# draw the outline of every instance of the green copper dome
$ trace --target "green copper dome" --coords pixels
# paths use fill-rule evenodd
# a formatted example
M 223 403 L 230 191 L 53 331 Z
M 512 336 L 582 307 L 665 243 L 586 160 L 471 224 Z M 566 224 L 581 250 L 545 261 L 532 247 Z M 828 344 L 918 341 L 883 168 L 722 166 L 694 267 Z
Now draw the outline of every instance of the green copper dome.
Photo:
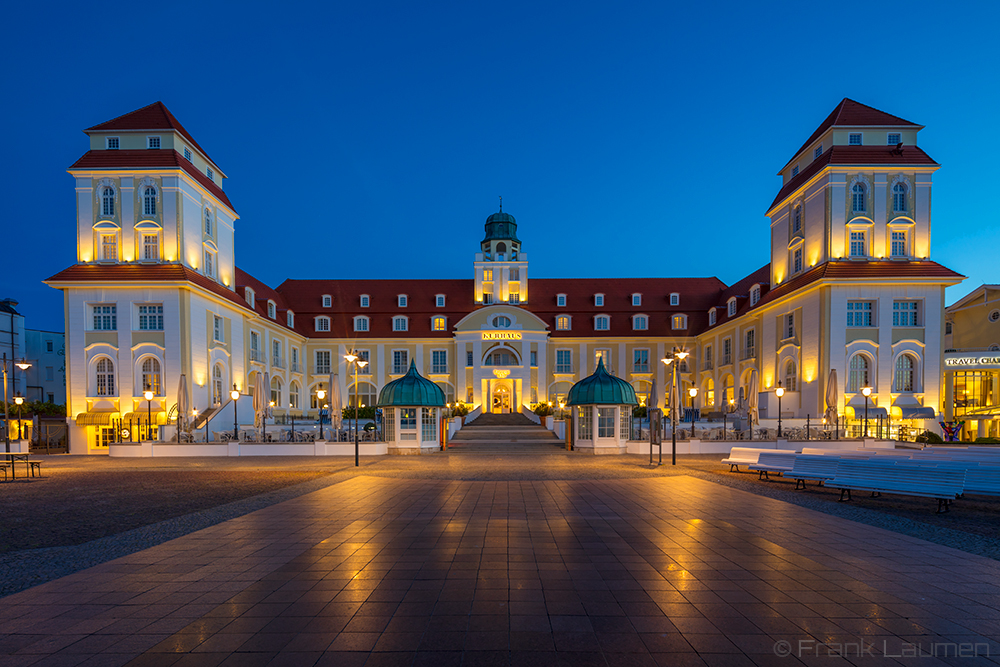
M 441 388 L 418 373 L 413 360 L 412 359 L 408 372 L 402 377 L 385 385 L 380 392 L 377 406 L 382 407 L 402 406 L 409 407 L 445 407 L 445 395 Z
M 489 216 L 486 221 L 485 228 L 485 237 L 482 243 L 486 243 L 495 240 L 505 240 L 520 243 L 516 235 L 516 221 L 514 217 L 502 210 Z
M 603 363 L 603 359 L 599 359 L 598 367 L 591 376 L 583 379 L 572 386 L 568 394 L 566 405 L 570 406 L 581 405 L 638 405 L 634 389 L 629 383 L 608 373 Z

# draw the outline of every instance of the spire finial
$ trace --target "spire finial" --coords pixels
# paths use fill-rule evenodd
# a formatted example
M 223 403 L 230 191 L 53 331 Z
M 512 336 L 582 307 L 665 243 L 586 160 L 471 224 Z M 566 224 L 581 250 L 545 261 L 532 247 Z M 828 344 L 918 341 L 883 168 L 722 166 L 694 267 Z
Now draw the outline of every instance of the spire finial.
M 500 212 L 502 212 L 502 196 L 499 196 L 500 202 Z

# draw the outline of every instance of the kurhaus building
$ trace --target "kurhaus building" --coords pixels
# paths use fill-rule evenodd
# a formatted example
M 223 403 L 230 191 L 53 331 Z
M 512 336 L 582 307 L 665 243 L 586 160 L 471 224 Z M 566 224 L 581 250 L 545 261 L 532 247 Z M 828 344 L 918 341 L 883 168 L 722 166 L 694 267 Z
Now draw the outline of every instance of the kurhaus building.
M 444 280 L 287 280 L 273 289 L 235 266 L 234 235 L 238 214 L 223 189 L 225 173 L 162 104 L 157 103 L 85 130 L 91 147 L 69 170 L 77 190 L 77 263 L 46 281 L 65 294 L 68 408 L 73 453 L 106 451 L 114 419 L 149 410 L 168 420 L 182 373 L 188 379 L 188 403 L 205 419 L 227 402 L 232 385 L 247 394 L 268 372 L 275 413 L 316 418 L 317 394 L 336 372 L 344 403 L 374 404 L 379 388 L 406 373 L 412 359 L 420 373 L 442 386 L 448 399 L 499 412 L 518 411 L 536 402 L 563 400 L 572 384 L 593 372 L 599 358 L 645 402 L 654 379 L 662 389 L 669 369 L 658 361 L 676 348 L 692 353 L 681 368 L 683 382 L 700 390 L 693 402 L 704 413 L 726 411 L 758 369 L 762 416 L 778 417 L 774 388 L 783 384 L 782 417 L 822 416 L 831 372 L 837 372 L 838 412 L 849 419 L 866 404 L 860 389 L 872 387 L 870 405 L 914 426 L 930 426 L 941 408 L 944 289 L 963 277 L 931 260 L 931 179 L 938 166 L 916 143 L 920 126 L 845 98 L 781 169 L 782 186 L 768 209 L 772 251 L 768 264 L 731 286 L 714 278 L 530 279 L 528 255 L 514 217 L 503 210 L 488 216 L 480 245 L 470 247 L 472 278 Z M 369 361 L 355 384 L 343 356 L 352 351 Z M 155 396 L 149 403 L 142 396 L 148 386 Z

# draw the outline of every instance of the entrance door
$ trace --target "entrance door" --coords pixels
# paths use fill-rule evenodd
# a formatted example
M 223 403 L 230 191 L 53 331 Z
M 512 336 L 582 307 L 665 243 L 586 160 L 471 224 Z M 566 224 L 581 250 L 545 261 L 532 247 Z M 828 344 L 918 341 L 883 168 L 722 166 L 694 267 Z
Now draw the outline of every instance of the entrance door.
M 507 414 L 511 412 L 511 396 L 509 388 L 504 384 L 499 383 L 494 391 L 492 399 L 492 413 Z

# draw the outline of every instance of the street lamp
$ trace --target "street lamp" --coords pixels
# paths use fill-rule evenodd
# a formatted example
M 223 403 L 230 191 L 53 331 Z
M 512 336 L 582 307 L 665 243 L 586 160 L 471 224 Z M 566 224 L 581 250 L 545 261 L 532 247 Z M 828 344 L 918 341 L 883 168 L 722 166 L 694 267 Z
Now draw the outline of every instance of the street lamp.
M 14 398 L 15 403 L 18 407 L 18 440 L 20 441 L 22 438 L 21 407 L 25 399 L 20 395 L 19 391 Z
M 691 439 L 693 440 L 695 437 L 695 399 L 698 393 L 698 390 L 695 386 L 688 390 L 691 398 L 692 407 L 691 424 Z
M 781 427 L 782 423 L 781 406 L 781 400 L 785 392 L 784 388 L 781 386 L 781 382 L 779 381 L 776 388 L 775 393 L 778 399 L 778 417 L 777 438 L 781 438 L 782 431 Z
M 863 387 L 861 391 L 865 398 L 865 408 L 864 427 L 864 431 L 863 438 L 868 438 L 868 406 L 869 398 L 872 392 L 872 388 L 869 386 L 865 386 L 867 387 Z
M 237 401 L 240 395 L 240 394 L 235 383 L 233 385 L 233 389 L 230 393 L 230 395 L 234 405 L 234 440 L 239 441 L 238 429 L 237 408 Z
M 326 395 L 326 391 L 318 388 L 316 396 L 317 395 L 319 410 L 320 434 L 320 441 L 324 440 L 323 423 L 323 406 L 322 402 Z
M 294 436 L 294 415 L 292 412 L 293 405 L 290 401 L 288 413 L 291 420 L 291 433 L 290 438 L 293 443 L 295 439 Z
M 672 372 L 670 390 L 665 392 L 668 397 L 672 397 L 674 387 L 676 386 L 676 377 L 679 363 L 685 359 L 689 354 L 685 351 L 675 351 L 668 357 L 666 357 L 661 360 Z M 669 399 L 671 415 L 670 417 L 671 423 L 672 445 L 672 465 L 676 465 L 676 444 L 677 422 L 677 407 L 672 399 Z
M 151 401 L 154 395 L 149 386 L 147 385 L 143 394 L 144 399 L 147 400 L 147 440 L 152 440 L 151 435 Z
M 359 435 L 358 430 L 360 405 L 358 388 L 358 367 L 363 368 L 369 363 L 352 352 L 343 356 L 347 361 L 354 364 L 354 378 L 355 400 L 354 404 L 355 420 L 354 432 L 355 438 L 355 466 L 359 468 Z

